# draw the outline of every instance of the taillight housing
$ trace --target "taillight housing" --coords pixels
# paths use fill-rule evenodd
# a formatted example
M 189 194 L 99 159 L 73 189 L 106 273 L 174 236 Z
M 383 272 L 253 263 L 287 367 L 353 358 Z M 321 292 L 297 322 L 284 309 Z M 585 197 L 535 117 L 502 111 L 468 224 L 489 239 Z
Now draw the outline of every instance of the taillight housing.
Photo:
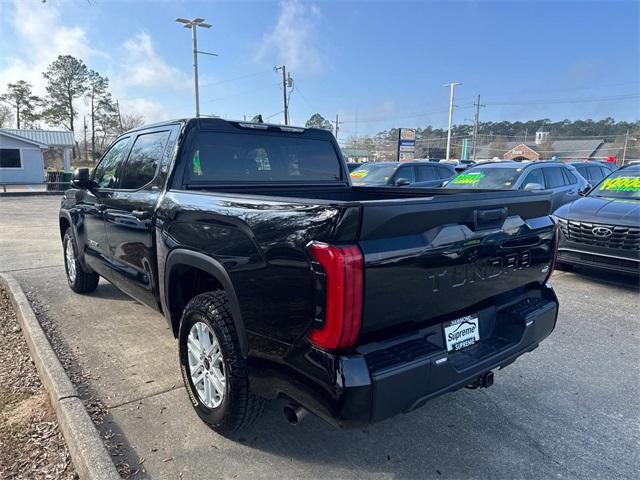
M 331 350 L 351 347 L 355 344 L 361 326 L 363 294 L 363 258 L 360 249 L 354 245 L 333 245 L 317 242 L 312 242 L 307 246 L 312 262 L 316 292 L 316 319 L 315 324 L 309 335 L 309 340 L 318 347 Z

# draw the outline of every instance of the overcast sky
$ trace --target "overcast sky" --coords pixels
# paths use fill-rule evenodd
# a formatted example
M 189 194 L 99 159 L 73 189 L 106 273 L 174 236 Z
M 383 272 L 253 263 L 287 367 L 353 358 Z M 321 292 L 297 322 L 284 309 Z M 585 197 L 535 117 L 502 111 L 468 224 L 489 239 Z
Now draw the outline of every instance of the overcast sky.
M 74 0 L 0 0 L 0 92 L 7 82 L 25 79 L 33 83 L 38 94 L 45 92 L 41 73 L 58 54 L 72 54 L 111 79 L 112 91 L 124 109 L 142 113 L 148 122 L 193 114 L 190 32 L 174 22 L 176 17 L 204 17 L 214 28 L 199 31 L 199 49 L 219 53 L 219 57 L 200 56 L 201 112 L 237 119 L 259 113 L 275 122 L 282 119 L 281 77 L 271 69 L 277 64 L 286 63 L 296 85 L 291 97 L 291 123 L 302 124 L 316 111 L 331 119 L 340 114 L 344 134 L 369 133 L 396 126 L 447 126 L 448 90 L 442 86 L 451 81 L 463 82 L 457 91 L 455 123 L 468 123 L 472 117 L 474 96 L 482 94 L 481 120 L 503 120 L 601 118 L 612 116 L 620 120 L 639 120 L 640 14 L 637 1 L 611 1 L 409 2 L 283 1 L 279 2 Z

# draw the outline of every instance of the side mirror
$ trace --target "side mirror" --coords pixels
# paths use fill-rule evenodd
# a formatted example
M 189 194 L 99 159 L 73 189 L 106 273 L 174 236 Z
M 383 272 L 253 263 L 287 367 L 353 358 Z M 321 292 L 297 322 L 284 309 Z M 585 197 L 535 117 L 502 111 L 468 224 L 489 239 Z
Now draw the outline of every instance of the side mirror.
M 408 179 L 404 178 L 398 178 L 395 182 L 395 186 L 400 187 L 410 185 L 410 181 Z
M 541 184 L 537 183 L 527 183 L 524 188 L 524 190 L 543 190 L 543 186 Z
M 89 168 L 85 167 L 81 167 L 76 169 L 73 174 L 72 179 L 71 185 L 75 188 L 84 189 L 89 189 L 91 186 L 90 173 Z
M 587 184 L 587 185 L 579 189 L 578 194 L 581 196 L 585 196 L 591 191 L 592 187 L 591 185 Z

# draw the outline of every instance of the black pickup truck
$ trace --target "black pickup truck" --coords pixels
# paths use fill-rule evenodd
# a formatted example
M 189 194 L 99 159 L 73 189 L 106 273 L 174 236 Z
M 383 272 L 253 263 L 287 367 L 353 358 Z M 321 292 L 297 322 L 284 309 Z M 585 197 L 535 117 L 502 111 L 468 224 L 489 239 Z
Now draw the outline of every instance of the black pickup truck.
M 547 281 L 552 273 L 557 245 L 557 229 L 550 215 L 550 196 L 546 192 L 354 187 L 334 136 L 323 130 L 211 119 L 187 119 L 148 126 L 125 133 L 112 144 L 91 174 L 88 169 L 78 169 L 61 205 L 59 223 L 69 286 L 79 294 L 94 291 L 101 276 L 134 298 L 163 313 L 178 340 L 180 365 L 187 391 L 198 415 L 218 432 L 228 434 L 250 424 L 260 413 L 266 399 L 288 399 L 284 414 L 294 423 L 309 411 L 337 426 L 358 427 L 418 408 L 432 397 L 463 387 L 491 386 L 494 371 L 533 349 L 555 328 L 559 302 Z

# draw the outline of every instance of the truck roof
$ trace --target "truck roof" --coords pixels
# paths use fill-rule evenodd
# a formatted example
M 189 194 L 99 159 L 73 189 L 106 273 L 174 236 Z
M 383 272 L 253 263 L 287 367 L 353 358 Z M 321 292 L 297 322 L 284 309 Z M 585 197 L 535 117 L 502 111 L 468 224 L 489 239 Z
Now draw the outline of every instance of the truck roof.
M 228 120 L 220 118 L 204 117 L 184 117 L 143 125 L 130 130 L 124 133 L 136 132 L 137 131 L 169 125 L 195 123 L 197 122 L 204 125 L 227 128 L 230 126 L 241 126 L 245 125 L 250 128 L 269 130 L 278 130 L 296 133 L 308 132 L 321 133 L 332 133 L 327 130 L 316 128 L 310 128 L 298 126 L 256 122 L 240 120 Z

